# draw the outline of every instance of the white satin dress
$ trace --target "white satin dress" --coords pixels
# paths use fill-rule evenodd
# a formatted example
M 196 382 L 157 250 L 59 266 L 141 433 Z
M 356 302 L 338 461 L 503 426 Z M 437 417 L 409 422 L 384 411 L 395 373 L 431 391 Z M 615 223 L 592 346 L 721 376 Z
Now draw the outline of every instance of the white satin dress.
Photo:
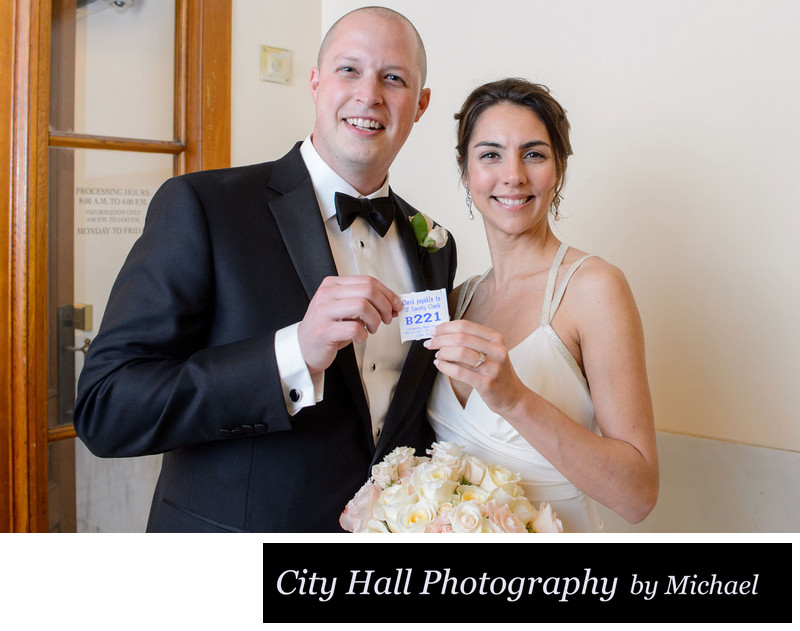
M 604 528 L 597 514 L 594 501 L 577 489 L 506 421 L 488 408 L 473 389 L 464 408 L 457 398 L 448 377 L 440 373 L 435 382 L 428 404 L 428 413 L 437 441 L 450 441 L 463 445 L 469 453 L 490 464 L 501 465 L 520 474 L 526 495 L 536 506 L 544 500 L 549 503 L 562 521 L 564 532 L 600 532 Z M 588 384 L 574 358 L 550 325 L 573 274 L 590 254 L 573 263 L 562 279 L 557 291 L 555 286 L 560 266 L 568 249 L 567 244 L 561 244 L 550 270 L 539 326 L 525 339 L 509 351 L 509 356 L 516 372 L 526 386 L 556 406 L 573 420 L 591 431 L 599 434 Z M 470 278 L 462 287 L 453 319 L 462 318 L 478 285 L 488 275 L 488 270 L 483 276 Z

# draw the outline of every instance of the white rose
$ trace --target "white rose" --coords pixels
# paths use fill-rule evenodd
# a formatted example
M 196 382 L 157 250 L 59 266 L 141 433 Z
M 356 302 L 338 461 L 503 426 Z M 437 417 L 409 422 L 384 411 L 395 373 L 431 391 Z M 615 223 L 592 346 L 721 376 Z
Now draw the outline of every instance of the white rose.
M 419 465 L 415 468 L 409 480 L 413 488 L 421 497 L 440 504 L 450 501 L 458 483 L 453 478 L 453 472 L 449 467 L 438 465 L 430 461 Z
M 430 217 L 423 213 L 419 213 L 424 218 L 426 225 L 426 235 L 421 244 L 424 247 L 438 249 L 442 247 L 446 244 L 448 237 L 447 231 L 442 226 L 436 226 Z
M 434 442 L 431 448 L 428 452 L 431 456 L 431 462 L 437 465 L 449 467 L 452 471 L 455 477 L 461 476 L 464 462 L 464 448 L 459 444 L 452 442 Z
M 433 242 L 433 247 L 442 248 L 446 243 L 448 238 L 448 234 L 446 230 L 441 226 L 437 226 L 428 232 L 428 236 Z
M 385 522 L 373 519 L 366 523 L 364 527 L 360 532 L 364 533 L 381 534 L 389 534 L 390 532 Z
M 478 502 L 471 501 L 469 502 L 460 502 L 450 513 L 451 526 L 454 533 L 478 533 L 482 531 L 483 521 L 483 505 Z
M 401 514 L 407 506 L 417 501 L 417 496 L 409 491 L 408 487 L 403 484 L 397 484 L 389 487 L 381 492 L 374 505 L 373 511 L 376 518 L 385 521 L 391 531 L 395 532 L 402 519 Z
M 535 532 L 540 533 L 563 533 L 563 528 L 562 523 L 557 514 L 548 503 L 544 502 L 540 506 L 538 515 L 533 521 L 532 526 Z

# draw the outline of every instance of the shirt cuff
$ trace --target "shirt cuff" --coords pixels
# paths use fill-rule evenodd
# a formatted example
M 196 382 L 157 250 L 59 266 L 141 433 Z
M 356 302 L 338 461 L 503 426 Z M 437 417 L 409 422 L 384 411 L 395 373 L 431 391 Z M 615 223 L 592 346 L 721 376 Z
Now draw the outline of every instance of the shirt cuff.
M 275 354 L 285 402 L 288 413 L 293 416 L 303 408 L 315 405 L 323 399 L 324 389 L 324 372 L 313 378 L 302 356 L 298 336 L 299 322 L 277 331 L 275 337 Z

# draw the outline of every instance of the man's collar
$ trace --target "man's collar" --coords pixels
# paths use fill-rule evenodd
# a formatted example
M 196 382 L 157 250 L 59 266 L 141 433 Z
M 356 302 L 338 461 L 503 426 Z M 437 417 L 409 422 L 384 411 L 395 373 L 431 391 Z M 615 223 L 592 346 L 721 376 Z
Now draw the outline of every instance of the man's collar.
M 336 192 L 342 192 L 357 198 L 362 196 L 358 191 L 339 175 L 320 157 L 313 145 L 310 134 L 302 144 L 300 148 L 301 155 L 309 172 L 314 190 L 319 204 L 323 220 L 327 220 L 336 214 L 334 198 Z M 382 186 L 377 191 L 365 197 L 372 198 L 389 196 L 389 180 L 388 175 Z

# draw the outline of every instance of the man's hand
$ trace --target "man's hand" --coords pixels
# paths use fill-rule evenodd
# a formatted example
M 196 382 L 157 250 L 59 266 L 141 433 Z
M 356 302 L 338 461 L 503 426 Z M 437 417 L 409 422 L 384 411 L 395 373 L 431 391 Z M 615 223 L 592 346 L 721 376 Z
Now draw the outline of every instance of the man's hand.
M 375 333 L 381 323 L 389 324 L 404 307 L 399 296 L 373 277 L 367 276 L 355 276 L 343 277 L 333 276 L 324 279 L 311 301 L 298 330 L 298 338 L 303 357 L 312 375 L 318 374 L 330 366 L 339 350 L 352 342 L 366 341 L 368 333 Z

